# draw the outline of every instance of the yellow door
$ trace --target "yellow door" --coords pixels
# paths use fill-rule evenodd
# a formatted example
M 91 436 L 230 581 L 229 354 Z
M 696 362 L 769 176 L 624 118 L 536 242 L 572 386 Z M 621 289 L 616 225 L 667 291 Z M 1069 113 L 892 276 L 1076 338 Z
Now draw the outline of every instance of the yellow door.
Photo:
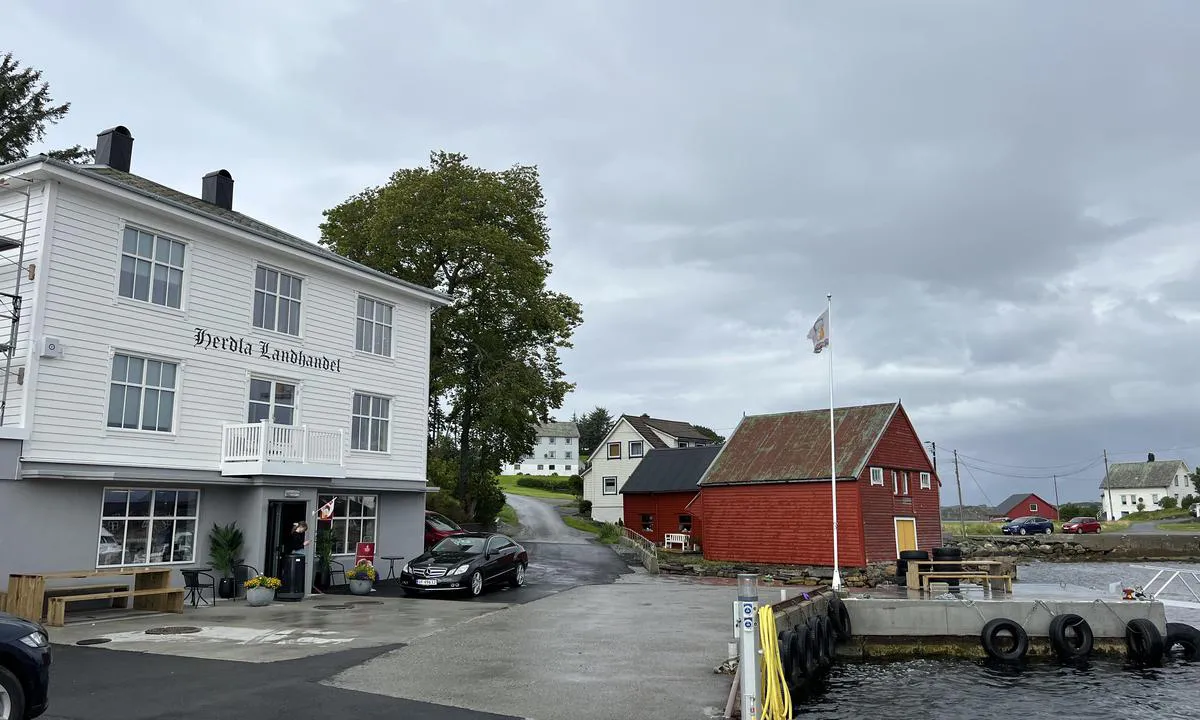
M 895 526 L 897 549 L 897 554 L 906 550 L 918 550 L 917 542 L 916 521 L 911 518 L 895 518 Z

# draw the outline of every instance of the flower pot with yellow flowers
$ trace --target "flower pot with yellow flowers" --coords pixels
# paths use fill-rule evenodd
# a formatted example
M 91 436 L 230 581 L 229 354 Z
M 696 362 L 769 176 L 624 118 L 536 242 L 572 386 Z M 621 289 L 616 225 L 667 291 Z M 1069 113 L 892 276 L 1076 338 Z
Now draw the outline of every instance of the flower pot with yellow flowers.
M 377 578 L 377 570 L 370 562 L 364 559 L 359 561 L 354 567 L 346 572 L 346 576 L 351 594 L 360 595 L 366 595 L 370 593 L 374 582 Z
M 248 605 L 257 607 L 269 605 L 274 599 L 276 590 L 282 585 L 280 578 L 258 575 L 245 581 L 244 586 L 246 590 L 246 598 Z

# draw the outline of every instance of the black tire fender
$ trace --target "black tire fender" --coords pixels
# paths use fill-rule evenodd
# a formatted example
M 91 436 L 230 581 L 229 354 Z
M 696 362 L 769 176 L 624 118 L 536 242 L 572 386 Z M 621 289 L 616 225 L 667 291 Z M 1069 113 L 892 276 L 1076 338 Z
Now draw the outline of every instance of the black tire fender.
M 777 638 L 780 661 L 783 671 L 785 677 L 789 678 L 793 677 L 794 669 L 793 645 L 792 640 L 793 630 L 786 629 L 778 632 Z
M 820 616 L 825 642 L 824 650 L 830 666 L 836 657 L 837 637 L 838 638 L 836 630 L 828 614 Z
M 25 696 L 24 689 L 20 681 L 14 674 L 4 667 L 0 665 L 0 684 L 9 695 L 11 703 L 12 717 L 17 718 L 23 718 L 25 711 Z
M 803 629 L 804 641 L 803 666 L 804 670 L 804 677 L 807 679 L 814 679 L 818 674 L 820 667 L 820 650 L 818 634 L 819 630 L 811 624 L 807 624 Z
M 848 610 L 842 599 L 835 596 L 829 606 L 829 615 L 839 640 L 844 641 L 848 640 L 852 637 L 851 628 L 851 622 Z
M 1167 622 L 1166 627 L 1167 633 L 1164 643 L 1164 653 L 1169 653 L 1177 644 L 1182 650 L 1181 656 L 1185 661 L 1192 662 L 1200 660 L 1200 629 L 1184 623 Z
M 791 655 L 793 664 L 789 676 L 794 686 L 798 687 L 805 681 L 807 670 L 807 661 L 805 656 L 806 644 L 806 627 L 798 626 L 791 631 L 790 640 Z
M 1088 622 L 1082 617 L 1076 614 L 1063 614 L 1055 616 L 1051 621 L 1048 634 L 1051 645 L 1055 652 L 1061 660 L 1074 660 L 1086 658 L 1091 655 L 1094 645 L 1094 634 Z M 1068 630 L 1074 631 L 1072 635 L 1068 635 Z
M 1137 663 L 1148 665 L 1157 665 L 1161 663 L 1165 650 L 1163 637 L 1153 622 L 1144 618 L 1136 618 L 1126 623 L 1125 638 L 1129 659 Z
M 982 629 L 980 637 L 982 646 L 989 657 L 1006 662 L 1011 662 L 1023 659 L 1029 650 L 1029 640 L 1027 632 L 1017 621 L 1006 618 L 997 618 L 987 622 Z M 1001 649 L 998 640 L 1000 634 L 1005 632 L 1011 634 L 1015 640 L 1013 649 Z

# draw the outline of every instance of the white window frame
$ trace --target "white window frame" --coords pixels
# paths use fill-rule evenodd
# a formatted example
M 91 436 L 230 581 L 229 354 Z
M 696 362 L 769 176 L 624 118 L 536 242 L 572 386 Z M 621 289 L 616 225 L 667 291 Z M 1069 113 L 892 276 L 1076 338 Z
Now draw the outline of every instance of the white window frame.
M 628 458 L 639 458 L 644 456 L 644 441 L 638 440 L 628 441 Z M 637 451 L 635 454 L 635 444 L 637 447 Z
M 572 470 L 572 465 L 565 465 L 563 470 L 570 471 Z
M 655 513 L 640 513 L 639 518 L 642 533 L 653 533 L 654 529 Z
M 544 464 L 538 464 L 537 466 L 537 470 L 544 470 Z
M 910 473 L 907 471 L 903 471 L 902 475 L 903 485 L 903 496 L 910 496 Z
M 870 467 L 870 486 L 884 486 L 884 472 L 883 468 L 877 467 Z
M 190 243 L 177 239 L 172 235 L 152 230 L 145 226 L 133 223 L 125 223 L 121 226 L 118 241 L 118 262 L 115 294 L 119 302 L 130 302 L 141 306 L 152 307 L 181 313 L 185 312 L 191 249 Z M 121 282 L 122 272 L 126 257 L 145 262 L 150 263 L 150 279 L 145 300 L 134 296 L 134 285 L 130 289 L 130 294 L 126 295 L 121 292 Z M 179 293 L 179 305 L 169 304 L 169 294 L 162 303 L 154 301 L 154 279 L 160 268 L 169 275 L 169 270 L 176 270 L 180 272 Z M 151 253 L 149 257 L 140 254 L 136 248 L 131 254 L 125 247 L 126 235 L 131 232 L 151 236 Z M 159 240 L 182 247 L 182 262 L 176 265 L 171 259 L 171 245 L 168 245 L 168 256 L 165 261 L 159 258 L 157 253 Z M 169 292 L 169 284 L 164 292 Z M 136 271 L 134 275 L 136 285 Z
M 899 488 L 900 490 L 899 479 L 899 472 L 895 470 L 892 471 L 893 489 L 893 496 L 900 496 Z
M 301 398 L 302 384 L 294 379 L 269 376 L 250 373 L 248 375 L 245 394 L 246 400 L 246 413 L 247 423 L 250 423 L 250 407 L 252 403 L 259 402 L 252 399 L 253 381 L 271 382 L 271 398 L 269 404 L 269 423 L 279 425 L 284 425 L 275 421 L 276 395 L 278 385 L 284 385 L 293 387 L 293 421 L 289 427 L 296 427 L 300 426 Z
M 549 436 L 548 439 L 548 443 L 551 444 L 556 444 L 556 437 L 554 436 Z
M 902 520 L 907 521 L 912 521 L 914 529 L 914 535 L 918 549 L 920 544 L 919 527 L 919 522 L 915 516 L 897 516 L 893 518 L 896 553 L 898 559 L 901 551 L 899 547 L 899 543 L 898 522 Z
M 614 496 L 618 494 L 617 482 L 618 478 L 615 476 L 602 477 L 602 495 L 607 496 Z M 610 493 L 609 489 L 609 481 L 612 480 L 612 489 Z
M 195 563 L 200 524 L 201 490 L 193 487 L 143 487 L 105 486 L 101 493 L 100 523 L 97 530 L 95 553 L 95 568 L 101 568 L 187 565 Z M 164 520 L 170 518 L 175 524 L 172 528 L 172 547 L 174 544 L 179 520 L 192 522 L 192 536 L 191 557 L 184 560 L 150 561 L 154 527 L 154 520 Z M 109 516 L 104 513 L 105 496 L 110 492 L 123 492 L 137 491 L 150 493 L 150 515 L 143 517 L 131 517 L 128 513 L 128 494 L 126 498 L 126 510 L 123 516 Z M 101 564 L 99 553 L 100 540 L 105 521 L 125 521 L 125 531 L 122 536 L 122 553 L 121 562 L 113 564 Z M 157 492 L 187 492 L 195 494 L 195 515 L 187 515 L 155 516 L 155 496 Z M 125 563 L 124 556 L 127 545 L 129 521 L 144 521 L 148 522 L 146 541 L 146 561 Z
M 377 542 L 380 535 L 380 495 L 367 493 L 359 494 L 348 493 L 344 494 L 318 494 L 318 507 L 327 503 L 331 498 L 335 498 L 335 507 L 333 517 L 328 521 L 317 520 L 317 532 L 326 527 L 332 530 L 336 525 L 337 521 L 346 520 L 341 540 L 346 548 L 345 552 L 336 552 L 338 540 L 335 536 L 334 557 L 355 556 L 357 548 L 357 542 Z M 367 515 L 364 511 L 357 515 L 351 516 L 347 514 L 350 504 L 350 497 L 367 498 L 374 498 L 374 515 Z M 362 524 L 363 520 L 371 520 L 374 524 L 374 532 L 371 540 L 362 541 Z M 358 538 L 353 545 L 349 543 L 350 520 L 360 520 Z M 336 500 L 341 500 L 342 510 L 340 514 Z
M 613 460 L 621 459 L 621 443 L 618 441 L 607 443 L 606 455 L 606 459 Z M 616 455 L 613 454 L 613 448 L 616 447 Z
M 174 437 L 177 431 L 181 396 L 181 379 L 184 369 L 184 363 L 180 360 L 132 350 L 110 348 L 104 407 L 104 432 L 135 433 L 156 437 Z M 118 382 L 112 379 L 113 369 L 118 355 L 143 361 L 141 385 L 134 385 L 126 381 L 120 383 L 124 388 L 137 387 L 141 389 L 138 411 L 138 428 L 130 428 L 109 425 L 108 416 L 114 384 Z M 144 429 L 141 426 L 145 400 L 145 377 L 147 360 L 172 365 L 175 369 L 174 387 L 170 389 L 173 404 L 169 430 Z M 166 388 L 154 388 L 161 391 Z
M 359 294 L 356 299 L 355 346 L 358 352 L 380 357 L 391 358 L 393 354 L 395 311 L 395 305 L 368 295 Z M 381 311 L 385 312 L 386 320 L 379 318 Z M 387 339 L 381 343 L 378 339 L 381 334 Z M 382 344 L 382 353 L 376 350 Z M 370 332 L 370 338 L 366 338 L 368 328 Z
M 569 445 L 573 444 L 572 443 L 572 439 L 571 437 L 567 437 L 565 438 L 564 439 L 564 444 Z
M 1030 502 L 1028 508 L 1030 513 L 1038 513 L 1038 504 L 1035 502 Z
M 931 480 L 931 473 L 927 472 L 920 472 L 919 477 L 919 487 L 924 490 L 931 489 L 932 485 Z
M 254 329 L 293 338 L 302 338 L 304 333 L 304 293 L 308 278 L 293 271 L 286 270 L 264 263 L 255 263 L 252 279 L 251 325 Z M 296 332 L 292 334 L 290 327 L 291 313 L 288 314 L 289 330 L 279 330 L 279 302 L 281 297 L 291 303 L 295 302 Z M 266 318 L 265 303 L 268 296 L 275 298 L 275 309 L 272 316 L 271 327 L 257 324 L 255 311 L 260 293 L 264 296 L 264 323 Z M 283 275 L 292 280 L 300 283 L 299 298 L 281 295 L 279 291 L 280 279 Z M 276 286 L 274 290 L 258 288 L 258 276 L 260 269 L 263 273 L 277 273 Z
M 351 451 L 356 452 L 383 455 L 391 454 L 391 439 L 393 428 L 392 416 L 394 404 L 394 398 L 384 395 L 356 390 L 352 393 L 351 404 Z M 367 447 L 355 447 L 355 428 L 360 420 L 367 420 Z M 375 435 L 372 431 L 375 423 L 383 423 L 383 449 L 370 449 L 370 440 Z M 369 400 L 368 415 L 357 414 L 355 407 L 355 403 L 360 395 Z M 374 400 L 386 401 L 387 407 L 386 417 L 373 415 Z

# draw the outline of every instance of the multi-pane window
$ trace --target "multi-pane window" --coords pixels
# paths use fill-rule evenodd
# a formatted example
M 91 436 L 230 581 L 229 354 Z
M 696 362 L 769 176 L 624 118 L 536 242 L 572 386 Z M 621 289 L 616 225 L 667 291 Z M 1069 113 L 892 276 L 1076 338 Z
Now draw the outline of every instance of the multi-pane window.
M 251 378 L 247 423 L 258 423 L 264 420 L 281 425 L 294 425 L 296 418 L 296 385 L 287 383 L 265 379 Z
M 376 542 L 376 536 L 378 497 L 371 495 L 318 495 L 318 506 L 323 506 L 331 500 L 335 502 L 330 520 L 318 520 L 318 531 L 331 530 L 333 542 L 333 554 L 338 555 L 353 555 L 356 551 L 358 542 Z
M 357 304 L 356 345 L 357 350 L 384 356 L 391 356 L 393 306 L 379 301 L 359 296 Z
M 617 478 L 613 476 L 602 478 L 602 493 L 605 495 L 617 495 Z
M 185 245 L 181 242 L 126 226 L 123 234 L 119 288 L 119 296 L 177 309 L 181 307 L 182 289 L 184 270 Z
M 390 402 L 388 398 L 360 393 L 355 393 L 353 398 L 352 419 L 352 449 L 380 452 L 387 452 L 389 444 Z
M 629 441 L 629 457 L 632 458 L 643 457 L 643 441 Z
M 300 334 L 301 292 L 302 279 L 273 269 L 260 266 L 256 269 L 253 324 L 256 327 L 297 336 Z
M 177 377 L 177 364 L 127 354 L 117 353 L 113 355 L 107 423 L 107 427 L 165 432 L 172 432 Z
M 884 486 L 884 472 L 882 468 L 872 467 L 870 470 L 870 485 Z
M 921 489 L 931 489 L 931 474 L 928 472 L 921 472 L 919 477 Z
M 692 516 L 689 514 L 679 515 L 679 526 L 680 532 L 692 532 Z
M 648 533 L 653 532 L 653 528 L 654 516 L 651 514 L 642 514 L 640 515 L 642 531 Z
M 621 442 L 610 442 L 607 446 L 607 455 L 608 459 L 620 459 L 621 455 Z
M 97 567 L 194 562 L 198 505 L 198 490 L 128 489 L 105 488 L 103 497 L 101 525 L 98 548 Z

